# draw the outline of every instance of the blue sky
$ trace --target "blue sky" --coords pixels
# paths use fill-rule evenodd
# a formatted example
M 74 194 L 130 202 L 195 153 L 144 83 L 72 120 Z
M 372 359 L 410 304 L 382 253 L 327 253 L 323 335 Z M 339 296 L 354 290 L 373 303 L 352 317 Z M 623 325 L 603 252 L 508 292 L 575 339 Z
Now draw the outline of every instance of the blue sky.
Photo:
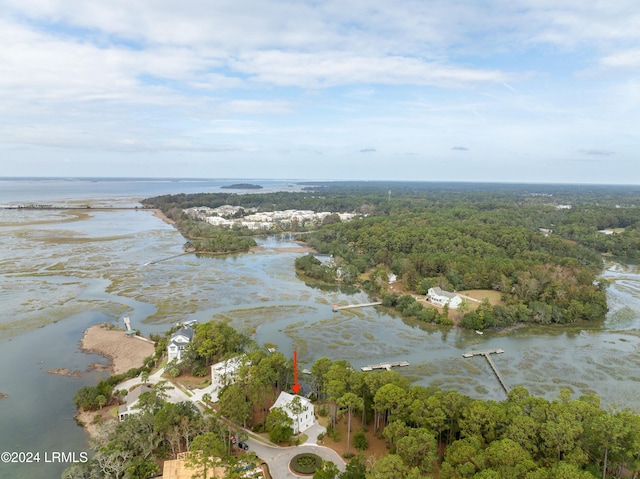
M 339 1 L 209 0 L 170 1 L 166 0 L 0 0 L 0 176 L 112 176 L 356 179 L 640 184 L 640 3 L 636 0 L 597 1 L 571 0 L 343 0 Z

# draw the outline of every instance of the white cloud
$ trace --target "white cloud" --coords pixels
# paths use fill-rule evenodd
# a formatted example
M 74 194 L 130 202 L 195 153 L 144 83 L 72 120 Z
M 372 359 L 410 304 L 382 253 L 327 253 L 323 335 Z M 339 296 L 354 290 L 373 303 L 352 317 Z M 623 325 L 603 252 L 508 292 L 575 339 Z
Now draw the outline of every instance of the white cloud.
M 615 152 L 610 150 L 592 148 L 590 149 L 582 149 L 578 152 L 584 155 L 597 156 L 611 156 L 615 154 Z
M 640 90 L 636 78 L 640 60 L 640 11 L 635 0 L 596 3 L 579 0 L 460 0 L 339 0 L 314 1 L 296 0 L 192 0 L 180 3 L 170 0 L 3 0 L 0 24 L 0 127 L 0 155 L 17 145 L 35 148 L 39 145 L 55 159 L 57 150 L 136 152 L 202 152 L 245 153 L 257 151 L 274 161 L 283 150 L 292 158 L 336 157 L 345 164 L 350 154 L 392 164 L 395 157 L 487 163 L 486 175 L 529 170 L 522 163 L 528 154 L 550 159 L 584 150 L 585 137 L 600 151 L 616 151 L 607 161 L 630 164 L 628 155 L 640 153 L 635 125 L 640 114 Z M 357 155 L 366 145 L 376 145 L 376 155 Z M 489 167 L 496 158 L 503 170 Z
M 284 114 L 292 112 L 292 106 L 290 102 L 277 100 L 270 101 L 248 100 L 235 100 L 230 102 L 226 105 L 229 110 L 234 113 L 247 114 Z
M 600 60 L 601 67 L 612 68 L 636 68 L 640 67 L 640 49 L 633 49 L 622 51 L 606 56 Z
M 256 81 L 283 86 L 294 86 L 310 88 L 330 87 L 340 85 L 366 84 L 411 85 L 435 85 L 449 87 L 458 87 L 465 84 L 479 82 L 503 82 L 508 75 L 499 71 L 468 68 L 425 62 L 415 58 L 399 56 L 362 56 L 344 52 L 296 53 L 277 51 L 261 51 L 242 56 L 232 64 L 233 68 L 249 75 Z

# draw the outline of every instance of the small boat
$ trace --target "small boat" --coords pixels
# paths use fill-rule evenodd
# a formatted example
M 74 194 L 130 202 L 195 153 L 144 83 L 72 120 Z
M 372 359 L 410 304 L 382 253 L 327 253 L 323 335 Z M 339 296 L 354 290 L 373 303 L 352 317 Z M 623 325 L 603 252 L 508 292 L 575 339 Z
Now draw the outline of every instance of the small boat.
M 483 331 L 479 330 L 475 330 L 476 335 L 477 334 L 482 335 L 484 334 Z

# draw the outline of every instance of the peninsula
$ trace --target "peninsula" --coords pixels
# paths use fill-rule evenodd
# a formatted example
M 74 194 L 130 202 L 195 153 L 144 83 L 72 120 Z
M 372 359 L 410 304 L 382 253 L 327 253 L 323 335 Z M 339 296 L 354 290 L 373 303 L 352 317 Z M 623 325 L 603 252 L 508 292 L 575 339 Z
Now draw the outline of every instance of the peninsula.
M 239 183 L 237 184 L 236 184 L 221 186 L 222 189 L 228 189 L 249 190 L 254 190 L 263 189 L 263 186 L 255 184 L 245 183 Z

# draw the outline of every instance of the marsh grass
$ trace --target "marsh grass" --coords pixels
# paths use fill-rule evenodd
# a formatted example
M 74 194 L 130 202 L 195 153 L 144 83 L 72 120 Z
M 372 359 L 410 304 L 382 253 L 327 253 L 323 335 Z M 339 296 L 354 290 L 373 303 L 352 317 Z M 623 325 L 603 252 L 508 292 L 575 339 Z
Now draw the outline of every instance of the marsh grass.
M 89 213 L 72 210 L 68 211 L 47 211 L 32 212 L 38 214 L 33 216 L 35 217 L 42 218 L 42 213 L 51 215 L 49 219 L 42 219 L 36 220 L 22 219 L 18 222 L 8 222 L 6 221 L 0 222 L 0 227 L 5 227 L 9 228 L 14 227 L 24 228 L 26 226 L 36 226 L 68 223 L 90 219 L 91 215 Z
M 463 367 L 467 370 L 468 373 L 475 374 L 481 374 L 482 372 L 480 368 L 475 365 L 472 361 L 462 361 L 461 363 Z M 506 371 L 502 370 L 503 374 Z
M 342 322 L 339 318 L 333 317 L 329 317 L 331 318 L 326 318 L 321 320 L 316 323 L 324 328 L 331 328 L 333 331 L 335 327 L 336 328 L 341 327 Z
M 304 321 L 299 321 L 297 322 L 291 323 L 291 324 L 287 326 L 285 330 L 288 331 L 289 331 L 304 327 L 306 324 L 306 322 Z
M 442 370 L 445 375 L 451 376 L 460 375 L 463 369 L 460 361 L 446 361 L 442 366 Z
M 440 372 L 438 366 L 433 363 L 420 363 L 418 364 L 413 364 L 407 369 L 408 373 L 417 376 L 432 376 Z
M 49 324 L 56 323 L 73 315 L 86 311 L 86 306 L 78 303 L 69 304 L 42 312 L 37 314 L 24 316 L 20 319 L 7 322 L 0 322 L 0 333 L 6 339 L 26 332 L 37 328 L 41 328 Z
M 488 394 L 489 392 L 488 388 L 487 388 L 483 385 L 476 385 L 474 389 L 476 393 L 482 396 L 484 396 Z

